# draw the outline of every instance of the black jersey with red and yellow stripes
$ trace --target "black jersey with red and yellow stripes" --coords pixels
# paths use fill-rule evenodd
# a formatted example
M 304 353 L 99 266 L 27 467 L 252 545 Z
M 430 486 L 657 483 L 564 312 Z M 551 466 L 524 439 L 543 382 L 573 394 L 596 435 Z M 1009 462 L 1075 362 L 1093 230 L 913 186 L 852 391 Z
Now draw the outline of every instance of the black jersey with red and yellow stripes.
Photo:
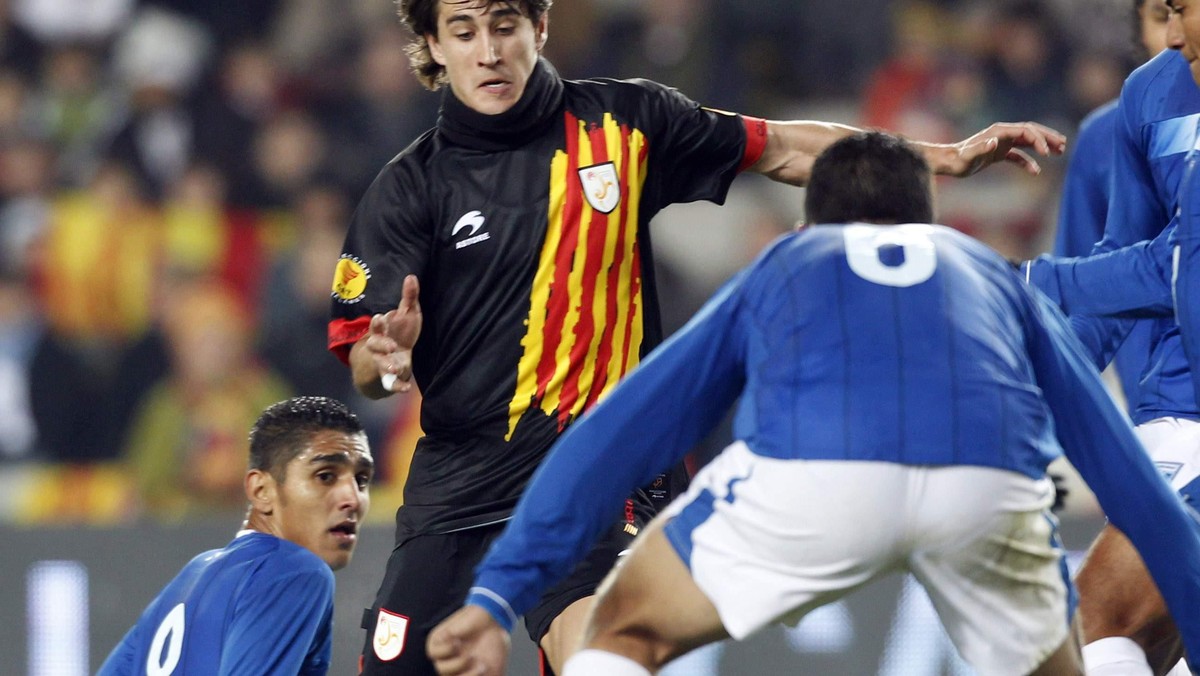
M 721 203 L 734 176 L 758 158 L 765 143 L 765 122 L 703 108 L 673 89 L 645 80 L 564 81 L 542 60 L 531 78 L 520 110 L 489 118 L 466 108 L 447 92 L 438 127 L 422 136 L 383 169 L 358 205 L 335 273 L 329 347 L 344 360 L 351 345 L 365 333 L 371 315 L 396 308 L 404 277 L 411 273 L 420 279 L 423 328 L 414 352 L 414 377 L 423 397 L 421 423 L 424 433 L 412 461 L 399 520 L 410 532 L 443 532 L 506 518 L 531 475 L 559 433 L 602 397 L 662 339 L 647 224 L 660 209 L 672 203 L 705 200 Z

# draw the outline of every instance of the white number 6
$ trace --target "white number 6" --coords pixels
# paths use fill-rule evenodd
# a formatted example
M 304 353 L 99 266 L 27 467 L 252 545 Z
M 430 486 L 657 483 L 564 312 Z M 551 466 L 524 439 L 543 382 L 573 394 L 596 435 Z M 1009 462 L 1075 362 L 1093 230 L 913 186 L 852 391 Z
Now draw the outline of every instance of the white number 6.
M 185 626 L 185 605 L 181 602 L 169 612 L 156 631 L 151 644 L 146 664 L 146 670 L 147 676 L 168 676 L 173 673 L 180 660 Z M 166 643 L 166 656 L 162 654 Z
M 871 282 L 887 286 L 900 287 L 912 286 L 928 280 L 933 274 L 937 265 L 936 250 L 931 236 L 932 228 L 924 224 L 904 224 L 892 226 L 879 226 L 854 224 L 845 226 L 843 230 L 846 255 L 849 266 L 857 275 Z M 880 259 L 879 253 L 881 248 L 889 245 L 903 247 L 904 261 L 896 266 L 885 265 Z

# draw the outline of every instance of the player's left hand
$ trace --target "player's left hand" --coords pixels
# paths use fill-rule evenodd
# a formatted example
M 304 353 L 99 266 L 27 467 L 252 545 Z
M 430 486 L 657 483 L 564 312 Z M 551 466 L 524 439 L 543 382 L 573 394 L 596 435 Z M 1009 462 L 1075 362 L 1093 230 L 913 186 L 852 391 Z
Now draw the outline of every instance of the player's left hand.
M 427 640 L 426 650 L 438 673 L 444 676 L 470 675 L 475 676 L 500 676 L 505 673 L 510 646 L 510 635 L 483 609 L 474 605 L 467 605 L 457 611 L 433 629 Z
M 964 140 L 954 144 L 926 144 L 924 148 L 926 158 L 935 173 L 961 177 L 970 176 L 995 163 L 1003 161 L 1018 165 L 1031 175 L 1040 174 L 1041 166 L 1024 148 L 1043 156 L 1060 155 L 1066 150 L 1066 137 L 1054 129 L 1032 122 L 1017 123 L 996 123 Z

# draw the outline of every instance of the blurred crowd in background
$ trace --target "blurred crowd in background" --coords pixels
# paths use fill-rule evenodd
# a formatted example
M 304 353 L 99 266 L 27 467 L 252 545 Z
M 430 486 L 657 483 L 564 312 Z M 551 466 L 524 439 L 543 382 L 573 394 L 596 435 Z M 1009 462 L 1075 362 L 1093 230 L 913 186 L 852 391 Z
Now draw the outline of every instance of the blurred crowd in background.
M 0 521 L 15 523 L 117 523 L 144 518 L 174 520 L 241 509 L 247 430 L 265 405 L 298 393 L 339 397 L 365 418 L 379 466 L 375 518 L 390 520 L 418 428 L 418 396 L 370 402 L 354 394 L 347 370 L 324 349 L 333 266 L 355 201 L 383 165 L 436 120 L 441 95 L 424 91 L 407 69 L 407 36 L 389 0 L 0 0 Z M 671 85 L 706 105 L 773 119 L 813 118 L 886 128 L 928 141 L 957 141 L 995 121 L 1036 120 L 1072 135 L 1083 114 L 1115 96 L 1134 61 L 1132 2 L 1124 0 L 927 1 L 923 0 L 556 0 L 546 54 L 564 77 L 646 77 Z M 802 192 L 756 179 L 738 180 L 727 207 L 682 205 L 663 212 L 654 224 L 667 329 L 679 326 L 718 284 L 801 217 Z M 1039 178 L 1000 166 L 971 179 L 939 183 L 940 220 L 980 238 L 1010 257 L 1025 258 L 1049 248 L 1064 161 L 1050 160 Z

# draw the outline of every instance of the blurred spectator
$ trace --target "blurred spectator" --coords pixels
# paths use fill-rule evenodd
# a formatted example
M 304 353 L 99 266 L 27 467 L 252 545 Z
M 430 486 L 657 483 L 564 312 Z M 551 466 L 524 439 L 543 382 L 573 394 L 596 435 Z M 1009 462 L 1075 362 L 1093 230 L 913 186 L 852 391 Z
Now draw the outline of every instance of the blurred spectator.
M 14 460 L 27 459 L 33 456 L 38 435 L 30 399 L 31 371 L 33 351 L 42 327 L 31 291 L 19 266 L 8 260 L 0 261 L 0 462 Z
M 245 502 L 242 486 L 248 444 L 245 433 L 264 407 L 290 396 L 290 390 L 279 377 L 259 363 L 253 353 L 252 321 L 234 292 L 213 278 L 178 279 L 171 284 L 164 311 L 164 325 L 173 369 L 142 398 L 133 418 L 123 456 L 136 482 L 142 505 L 151 514 L 165 518 L 177 518 L 191 512 L 241 508 Z
M 221 2 L 201 0 L 141 0 L 141 4 L 185 15 L 202 23 L 220 47 L 264 38 L 281 3 L 281 0 L 256 0 L 237 2 Z
M 256 211 L 228 207 L 226 200 L 226 181 L 215 168 L 203 164 L 195 164 L 171 187 L 162 208 L 166 265 L 174 274 L 205 275 L 219 278 L 234 291 L 244 307 L 255 308 L 259 304 L 262 283 L 268 264 L 268 227 Z
M 107 152 L 108 156 L 119 160 L 133 169 L 145 194 L 156 199 L 161 198 L 167 187 L 180 178 L 194 156 L 195 121 L 184 101 L 202 73 L 209 49 L 210 37 L 200 24 L 161 10 L 144 8 L 118 39 L 114 49 L 114 68 L 119 81 L 129 92 L 128 108 Z
M 1040 0 L 1009 0 L 995 8 L 990 18 L 989 51 L 983 63 L 988 116 L 997 120 L 1032 120 L 1060 128 L 1070 128 L 1072 121 L 1072 103 L 1064 94 L 1067 90 L 1065 78 L 1068 60 L 1063 42 L 1051 15 Z
M 943 61 L 943 40 L 941 31 L 947 23 L 945 14 L 935 6 L 925 2 L 904 2 L 893 9 L 895 45 L 891 57 L 876 70 L 863 96 L 862 125 L 884 128 L 907 136 L 935 141 L 949 141 L 959 137 L 959 131 L 944 114 L 942 96 L 946 91 L 947 69 Z
M 199 159 L 216 167 L 228 181 L 230 203 L 240 207 L 255 206 L 258 200 L 254 164 L 248 160 L 258 128 L 278 114 L 284 103 L 284 78 L 266 46 L 260 42 L 244 42 L 233 46 L 225 52 L 211 84 L 201 88 L 196 106 L 197 133 L 196 148 Z
M 31 115 L 28 84 L 19 72 L 13 69 L 5 68 L 0 71 L 0 142 L 21 137 L 36 129 Z
M 583 77 L 642 77 L 661 82 L 668 82 L 693 98 L 705 102 L 711 76 L 707 50 L 697 49 L 697 45 L 708 43 L 703 32 L 711 28 L 707 19 L 712 0 L 658 0 L 654 2 L 640 2 L 627 4 L 623 11 L 603 13 L 601 42 L 609 46 L 594 52 L 590 72 L 579 74 Z
M 36 75 L 36 66 L 39 61 L 42 45 L 23 27 L 14 20 L 12 6 L 14 0 L 0 0 L 0 68 L 15 70 L 25 77 L 32 77 Z
M 165 362 L 151 332 L 161 250 L 161 236 L 159 215 L 140 199 L 130 173 L 117 164 L 104 165 L 86 191 L 70 191 L 54 197 L 45 232 L 34 248 L 33 265 L 39 302 L 47 320 L 47 331 L 36 348 L 32 372 L 32 401 L 47 458 L 64 461 L 104 460 L 114 458 L 131 409 L 149 383 L 161 374 Z
M 135 0 L 9 0 L 12 4 L 12 13 L 14 20 L 38 40 L 44 43 L 83 43 L 100 44 L 110 37 L 126 23 L 135 5 Z
M 281 255 L 270 271 L 261 308 L 261 351 L 265 358 L 289 383 L 297 395 L 319 395 L 349 402 L 355 393 L 352 383 L 345 376 L 344 368 L 325 348 L 330 298 L 330 261 L 336 260 L 340 252 L 349 215 L 349 197 L 332 185 L 316 183 L 299 192 L 292 211 L 296 230 L 295 245 Z
M 407 33 L 395 22 L 369 32 L 352 72 L 352 89 L 335 93 L 324 101 L 320 115 L 326 129 L 330 131 L 330 155 L 328 166 L 357 195 L 364 191 L 382 166 L 404 149 L 415 137 L 435 126 L 439 97 L 424 90 L 409 72 L 408 58 L 404 50 L 408 40 Z
M 79 44 L 68 44 L 48 49 L 43 58 L 40 80 L 30 95 L 30 117 L 35 123 L 35 133 L 49 139 L 58 148 L 59 164 L 57 175 L 70 185 L 81 186 L 87 182 L 97 167 L 97 157 L 113 128 L 120 106 L 116 93 L 103 78 L 103 68 L 97 49 Z
M 253 206 L 264 209 L 284 209 L 308 183 L 315 179 L 326 165 L 327 141 L 325 133 L 310 114 L 297 110 L 285 112 L 270 119 L 256 134 L 252 148 L 253 165 L 255 170 L 253 195 L 250 201 Z

